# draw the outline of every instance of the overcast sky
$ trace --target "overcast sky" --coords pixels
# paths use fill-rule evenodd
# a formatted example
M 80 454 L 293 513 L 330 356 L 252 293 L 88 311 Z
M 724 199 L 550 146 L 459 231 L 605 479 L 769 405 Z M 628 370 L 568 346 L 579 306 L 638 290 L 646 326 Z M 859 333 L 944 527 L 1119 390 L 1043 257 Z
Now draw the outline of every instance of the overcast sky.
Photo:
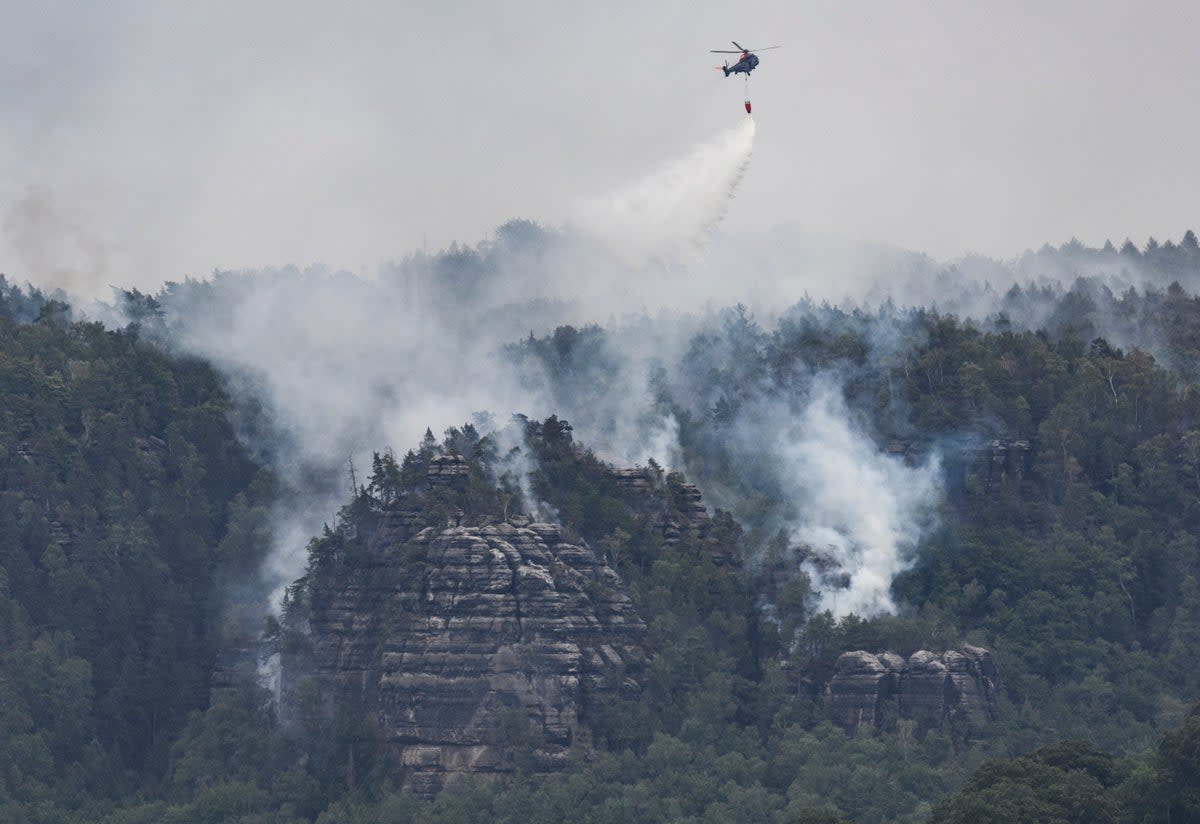
M 1166 239 L 1199 225 L 1200 19 L 1195 2 L 807 2 L 798 0 L 568 3 L 543 0 L 336 3 L 39 2 L 0 1 L 0 270 L 20 280 L 64 279 L 77 289 L 98 282 L 147 285 L 222 268 L 322 261 L 355 269 L 454 240 L 475 243 L 511 216 L 558 224 L 580 198 L 598 195 L 679 155 L 742 118 L 742 79 L 721 77 L 708 50 L 729 43 L 785 46 L 764 54 L 750 84 L 758 126 L 756 152 L 726 225 L 732 230 L 785 224 L 954 257 L 973 251 L 1008 258 L 1043 242 Z

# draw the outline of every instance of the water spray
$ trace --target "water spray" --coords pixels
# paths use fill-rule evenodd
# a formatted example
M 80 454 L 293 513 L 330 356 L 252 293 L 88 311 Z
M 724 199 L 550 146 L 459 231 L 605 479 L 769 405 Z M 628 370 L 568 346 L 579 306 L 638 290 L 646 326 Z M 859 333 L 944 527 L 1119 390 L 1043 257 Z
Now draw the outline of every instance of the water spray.
M 654 171 L 602 197 L 589 199 L 578 204 L 574 210 L 572 224 L 584 233 L 602 242 L 632 265 L 642 265 L 648 262 L 679 263 L 693 259 L 727 211 L 751 158 L 756 126 L 752 117 L 747 117 L 742 124 L 722 132 L 694 147 L 689 153 L 667 162 Z

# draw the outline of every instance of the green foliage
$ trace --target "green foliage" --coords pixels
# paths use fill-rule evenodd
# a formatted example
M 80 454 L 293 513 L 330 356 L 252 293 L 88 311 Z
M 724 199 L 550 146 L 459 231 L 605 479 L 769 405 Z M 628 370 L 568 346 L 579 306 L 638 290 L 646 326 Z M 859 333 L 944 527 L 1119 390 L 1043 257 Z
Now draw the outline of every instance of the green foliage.
M 930 820 L 932 824 L 1034 822 L 1045 824 L 1081 824 L 1095 822 L 1200 822 L 1200 703 L 1187 716 L 1181 728 L 1162 735 L 1156 750 L 1119 765 L 1112 756 L 1088 742 L 1076 741 L 1047 746 L 1014 760 L 989 762 L 976 771 L 960 790 L 937 805 Z
M 521 710 L 505 714 L 495 732 L 520 769 L 490 784 L 459 786 L 426 803 L 397 789 L 396 771 L 353 706 L 319 713 L 320 694 L 292 728 L 281 729 L 262 692 L 246 685 L 209 691 L 220 640 L 247 635 L 260 621 L 256 603 L 227 604 L 220 594 L 243 591 L 270 540 L 266 507 L 273 489 L 229 430 L 228 402 L 206 364 L 165 357 L 139 335 L 163 320 L 153 297 L 126 294 L 135 326 L 120 332 L 70 322 L 64 305 L 0 284 L 0 820 L 137 822 L 580 821 L 779 822 L 1200 821 L 1200 709 L 1183 710 L 1200 689 L 1200 394 L 1200 303 L 1179 288 L 1118 295 L 1085 280 L 1066 292 L 1018 288 L 1003 298 L 1003 313 L 979 325 L 930 311 L 847 311 L 801 304 L 768 330 L 738 306 L 695 335 L 676 369 L 660 369 L 651 386 L 658 407 L 676 418 L 688 474 L 738 513 L 715 512 L 705 538 L 687 529 L 667 540 L 661 520 L 680 514 L 683 480 L 650 463 L 646 491 L 632 497 L 560 417 L 515 420 L 516 437 L 485 436 L 471 423 L 425 439 L 401 457 L 382 451 L 336 521 L 310 543 L 309 566 L 268 633 L 276 649 L 307 642 L 293 627 L 341 581 L 371 573 L 366 540 L 401 500 L 430 525 L 544 509 L 616 567 L 648 628 L 643 692 L 605 703 L 588 701 L 565 770 L 548 776 L 534 772 L 540 738 Z M 816 377 L 836 372 L 855 418 L 882 447 L 896 439 L 911 456 L 943 452 L 949 494 L 915 564 L 894 583 L 897 615 L 868 618 L 817 613 L 812 581 L 796 564 L 786 529 L 792 504 L 768 467 L 771 445 L 738 436 L 752 416 L 802 403 Z M 943 649 L 965 642 L 988 645 L 999 661 L 1004 687 L 994 722 L 968 743 L 954 729 L 927 733 L 893 713 L 853 736 L 830 724 L 821 686 L 843 651 Z M 623 392 L 622 364 L 602 329 L 564 327 L 509 351 L 557 399 Z M 1192 243 L 1119 253 L 1169 268 L 1196 251 Z M 465 481 L 429 484 L 429 468 L 455 454 L 467 463 Z M 483 258 L 460 249 L 455 289 L 477 289 Z M 1021 329 L 1014 317 L 1045 316 L 1045 329 Z M 527 228 L 515 225 L 504 243 L 523 243 Z
M 1186 716 L 1181 727 L 1164 734 L 1155 753 L 1131 777 L 1121 789 L 1123 798 L 1132 812 L 1130 819 L 1141 822 L 1200 822 L 1200 702 Z
M 1200 303 L 1177 287 L 1115 296 L 1097 281 L 1080 281 L 1070 290 L 1013 289 L 1002 301 L 1003 313 L 981 325 L 923 310 L 900 312 L 886 304 L 877 314 L 800 304 L 765 331 L 740 306 L 701 331 L 673 372 L 653 381 L 657 399 L 678 420 L 685 462 L 695 480 L 735 505 L 748 555 L 760 559 L 751 595 L 768 603 L 770 621 L 747 620 L 739 641 L 763 660 L 784 649 L 791 666 L 819 685 L 828 679 L 838 654 L 849 649 L 943 649 L 966 642 L 984 644 L 996 653 L 1005 686 L 995 722 L 975 749 L 1013 755 L 1061 738 L 1086 737 L 1111 751 L 1131 753 L 1149 744 L 1172 719 L 1175 706 L 1200 694 L 1195 662 L 1200 654 L 1200 623 L 1196 609 L 1200 563 L 1200 396 L 1194 391 L 1195 363 L 1200 362 Z M 851 408 L 882 446 L 898 438 L 912 456 L 941 450 L 950 492 L 940 512 L 941 529 L 925 539 L 916 565 L 894 582 L 899 614 L 866 620 L 815 614 L 810 580 L 790 562 L 788 497 L 769 467 L 771 442 L 732 436 L 740 425 L 761 428 L 760 414 L 804 399 L 815 376 L 836 372 Z M 765 699 L 768 667 L 744 668 L 721 656 L 720 634 L 696 634 L 689 585 L 705 574 L 693 565 L 682 572 L 635 520 L 609 533 L 583 532 L 619 566 L 636 601 L 650 612 L 655 656 L 647 676 L 648 708 L 665 733 L 682 735 L 688 716 L 692 653 L 702 673 L 724 672 L 745 678 Z M 563 329 L 544 339 L 530 339 L 512 353 L 523 363 L 538 362 L 563 398 L 614 382 L 620 367 L 602 331 Z M 595 492 L 561 469 L 562 450 L 548 449 L 555 472 L 543 490 L 572 524 L 588 521 L 581 498 Z M 820 699 L 799 695 L 784 716 L 808 726 L 824 717 Z M 1019 330 L 1013 317 L 1048 317 L 1046 330 Z M 717 736 L 725 729 L 719 706 L 703 705 Z M 1102 335 L 1146 345 L 1118 349 Z
M 0 707 L 0 797 L 25 805 L 31 818 L 54 819 L 50 809 L 73 809 L 155 779 L 189 713 L 207 704 L 209 681 L 222 631 L 221 576 L 255 567 L 265 548 L 259 502 L 267 493 L 265 480 L 253 485 L 259 470 L 234 436 L 227 418 L 229 407 L 215 374 L 200 362 L 172 359 L 139 340 L 136 330 L 109 332 L 96 323 L 70 323 L 65 305 L 44 303 L 35 322 L 19 322 L 26 313 L 19 295 L 0 288 L 0 513 Z

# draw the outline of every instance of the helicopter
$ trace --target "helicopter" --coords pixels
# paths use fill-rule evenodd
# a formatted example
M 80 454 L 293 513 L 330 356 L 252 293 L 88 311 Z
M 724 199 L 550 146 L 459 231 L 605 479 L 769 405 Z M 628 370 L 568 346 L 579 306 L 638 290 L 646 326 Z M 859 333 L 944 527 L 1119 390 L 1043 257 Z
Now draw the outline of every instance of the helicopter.
M 739 60 L 732 66 L 726 65 L 717 68 L 723 71 L 726 78 L 731 74 L 744 73 L 748 76 L 760 62 L 758 56 L 750 49 L 741 46 L 735 41 L 731 41 L 738 51 L 724 50 L 710 50 L 710 53 L 731 54 L 740 54 Z M 756 49 L 759 51 L 779 48 L 779 45 Z

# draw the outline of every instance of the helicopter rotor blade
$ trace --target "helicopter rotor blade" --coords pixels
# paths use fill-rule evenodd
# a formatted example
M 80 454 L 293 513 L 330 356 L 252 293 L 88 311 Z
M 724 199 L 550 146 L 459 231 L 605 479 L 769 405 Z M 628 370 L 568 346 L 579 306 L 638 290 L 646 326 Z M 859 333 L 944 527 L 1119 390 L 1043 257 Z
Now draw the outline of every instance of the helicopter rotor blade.
M 737 47 L 737 51 L 727 50 L 710 50 L 710 53 L 731 54 L 738 54 L 754 52 L 781 48 L 781 45 L 776 45 L 754 49 L 750 49 L 742 47 L 735 41 L 730 41 Z

